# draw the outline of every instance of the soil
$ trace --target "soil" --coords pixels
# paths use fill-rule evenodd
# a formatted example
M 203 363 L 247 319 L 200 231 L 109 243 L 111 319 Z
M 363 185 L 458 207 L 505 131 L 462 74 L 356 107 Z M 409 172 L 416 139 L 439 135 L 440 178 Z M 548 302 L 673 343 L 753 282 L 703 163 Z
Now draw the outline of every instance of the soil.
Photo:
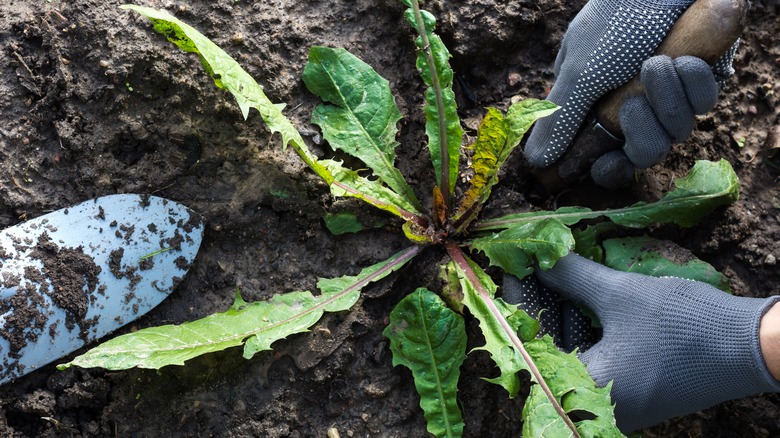
M 353 202 L 333 201 L 322 183 L 264 127 L 256 113 L 245 122 L 230 95 L 216 89 L 193 55 L 184 54 L 152 30 L 148 21 L 118 7 L 122 2 L 86 0 L 23 1 L 0 4 L 0 226 L 4 227 L 94 197 L 116 193 L 147 193 L 175 200 L 203 214 L 208 225 L 201 252 L 177 291 L 160 306 L 121 331 L 192 320 L 230 307 L 237 285 L 246 300 L 263 300 L 280 291 L 314 290 L 317 278 L 356 273 L 406 246 L 404 237 L 382 228 L 333 237 L 323 225 L 323 214 L 353 209 L 368 220 L 387 220 L 383 215 Z M 425 422 L 409 371 L 392 367 L 388 344 L 381 334 L 392 306 L 418 286 L 435 282 L 435 254 L 366 290 L 352 311 L 328 315 L 310 332 L 275 343 L 275 350 L 244 361 L 238 348 L 190 360 L 186 367 L 110 372 L 98 369 L 57 371 L 52 364 L 0 388 L 0 437 L 74 436 L 243 436 L 288 437 L 362 436 L 425 437 Z M 565 202 L 596 207 L 657 198 L 698 159 L 729 159 L 740 178 L 740 201 L 711 215 L 695 228 L 657 227 L 650 234 L 678 243 L 726 274 L 735 293 L 748 296 L 780 295 L 780 202 L 777 140 L 769 134 L 779 125 L 780 4 L 772 0 L 755 0 L 735 63 L 736 74 L 728 80 L 715 111 L 699 119 L 694 137 L 675 147 L 665 163 L 642 173 L 637 186 L 622 193 L 604 193 L 587 184 L 557 198 L 545 193 L 529 175 L 519 153 L 511 157 L 496 195 L 493 208 L 549 208 Z M 229 51 L 264 87 L 272 101 L 289 103 L 286 110 L 316 154 L 328 152 L 318 132 L 308 121 L 316 101 L 300 80 L 309 46 L 341 46 L 359 56 L 389 80 L 402 114 L 398 165 L 419 193 L 431 193 L 432 176 L 423 139 L 422 88 L 414 67 L 415 50 L 398 0 L 144 1 L 145 5 L 168 9 Z M 552 66 L 563 32 L 584 1 L 430 0 L 428 7 L 439 18 L 441 35 L 452 51 L 461 114 L 471 136 L 485 106 L 507 107 L 515 96 L 543 98 L 553 82 Z M 649 436 L 777 436 L 780 431 L 780 396 L 771 394 L 727 403 L 645 430 Z M 459 392 L 469 437 L 502 437 L 519 435 L 522 399 L 508 400 L 503 390 L 478 378 L 494 372 L 483 355 L 473 352 L 465 362 Z

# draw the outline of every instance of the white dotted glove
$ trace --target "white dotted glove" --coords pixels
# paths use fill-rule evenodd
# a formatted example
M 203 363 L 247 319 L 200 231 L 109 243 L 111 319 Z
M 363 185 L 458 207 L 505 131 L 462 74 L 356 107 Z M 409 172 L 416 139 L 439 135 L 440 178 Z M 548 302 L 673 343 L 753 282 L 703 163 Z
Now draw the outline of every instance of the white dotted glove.
M 533 275 L 518 281 L 515 276 L 505 275 L 502 295 L 505 301 L 516 304 L 520 304 L 522 309 L 540 322 L 540 329 L 537 336 L 550 335 L 553 339 L 556 346 L 567 353 L 577 349 L 584 351 L 593 346 L 601 336 L 601 330 L 582 310 L 569 300 L 564 299 L 541 283 Z
M 761 317 L 780 297 L 752 298 L 732 296 L 707 284 L 678 278 L 656 278 L 638 274 L 618 272 L 573 253 L 556 262 L 554 267 L 546 271 L 537 270 L 536 276 L 549 288 L 593 312 L 603 326 L 603 337 L 589 349 L 582 348 L 580 357 L 590 374 L 600 386 L 613 380 L 612 395 L 618 427 L 625 432 L 654 424 L 666 419 L 698 411 L 724 401 L 764 392 L 780 392 L 780 383 L 773 378 L 766 366 L 760 348 L 758 331 Z M 533 296 L 526 283 L 505 275 L 503 289 L 504 299 L 510 302 L 519 297 Z M 535 303 L 544 306 L 550 304 L 549 297 Z M 575 331 L 586 331 L 584 326 L 575 326 Z
M 642 69 L 644 82 L 649 94 L 642 100 L 629 102 L 621 112 L 630 120 L 629 126 L 622 125 L 628 143 L 626 154 L 614 156 L 600 164 L 596 171 L 597 182 L 610 184 L 610 174 L 626 170 L 624 165 L 647 167 L 663 159 L 672 141 L 681 141 L 690 134 L 695 114 L 710 111 L 717 98 L 718 88 L 713 70 L 702 61 L 687 56 L 674 60 L 654 57 L 648 60 L 676 20 L 693 1 L 689 0 L 624 0 L 620 1 L 590 0 L 571 23 L 564 37 L 555 64 L 556 81 L 547 99 L 562 107 L 555 114 L 537 121 L 523 152 L 532 166 L 542 168 L 552 166 L 567 149 L 594 103 L 607 92 L 625 83 Z M 717 65 L 719 76 L 730 74 L 732 49 Z

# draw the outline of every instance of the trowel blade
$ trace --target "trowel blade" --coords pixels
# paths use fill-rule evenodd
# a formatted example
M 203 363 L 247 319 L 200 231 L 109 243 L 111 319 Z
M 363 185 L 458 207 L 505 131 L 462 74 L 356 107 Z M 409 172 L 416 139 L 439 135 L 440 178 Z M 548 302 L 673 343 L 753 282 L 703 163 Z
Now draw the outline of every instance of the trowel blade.
M 0 384 L 26 374 L 62 357 L 138 318 L 156 306 L 173 291 L 194 260 L 202 239 L 203 225 L 200 216 L 181 205 L 158 197 L 139 195 L 110 195 L 59 210 L 0 231 Z

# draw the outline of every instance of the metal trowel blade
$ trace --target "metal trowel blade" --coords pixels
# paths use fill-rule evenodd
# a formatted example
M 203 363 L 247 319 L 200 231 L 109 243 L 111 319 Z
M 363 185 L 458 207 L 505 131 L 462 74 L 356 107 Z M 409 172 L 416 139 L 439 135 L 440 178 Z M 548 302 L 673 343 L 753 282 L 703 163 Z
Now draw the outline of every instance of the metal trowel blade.
M 202 239 L 203 226 L 201 217 L 180 204 L 158 197 L 139 195 L 110 195 L 59 210 L 0 231 L 0 384 L 24 375 L 58 359 L 112 332 L 151 310 L 170 294 L 187 272 L 195 258 Z

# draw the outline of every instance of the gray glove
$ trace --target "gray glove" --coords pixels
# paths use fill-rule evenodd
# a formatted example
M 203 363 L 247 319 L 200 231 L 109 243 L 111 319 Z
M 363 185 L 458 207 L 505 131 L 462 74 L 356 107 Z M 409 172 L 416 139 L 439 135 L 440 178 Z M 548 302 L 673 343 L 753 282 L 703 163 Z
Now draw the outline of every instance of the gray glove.
M 650 58 L 642 64 L 640 77 L 646 91 L 646 95 L 629 98 L 621 107 L 620 120 L 626 140 L 623 150 L 606 154 L 595 162 L 591 170 L 591 175 L 596 183 L 610 189 L 623 184 L 625 174 L 632 175 L 634 167 L 642 169 L 647 168 L 664 160 L 672 144 L 684 141 L 692 132 L 696 115 L 704 114 L 714 108 L 718 98 L 719 87 L 711 67 L 704 60 L 686 55 L 675 59 L 662 55 Z
M 772 377 L 761 354 L 758 332 L 761 317 L 780 297 L 760 299 L 732 296 L 703 283 L 675 278 L 656 278 L 638 274 L 619 272 L 571 253 L 557 262 L 549 271 L 537 271 L 538 278 L 551 289 L 593 311 L 603 326 L 603 338 L 579 356 L 599 386 L 613 380 L 612 397 L 615 403 L 617 424 L 625 433 L 672 417 L 698 411 L 721 402 L 764 392 L 780 392 L 780 383 Z M 523 283 L 505 276 L 504 295 L 516 296 Z
M 593 173 L 598 183 L 609 185 L 612 174 L 626 172 L 627 165 L 645 168 L 663 159 L 672 141 L 681 141 L 690 135 L 695 115 L 710 110 L 717 99 L 718 87 L 712 69 L 703 61 L 685 57 L 673 61 L 667 57 L 650 57 L 677 18 L 694 1 L 688 0 L 620 0 L 590 0 L 573 20 L 563 39 L 554 67 L 557 79 L 547 99 L 562 107 L 556 113 L 537 122 L 525 147 L 525 156 L 532 166 L 541 168 L 553 165 L 567 149 L 593 104 L 607 92 L 626 82 L 642 69 L 642 77 L 649 95 L 627 103 L 621 113 L 621 120 L 630 119 L 628 126 L 622 125 L 628 140 L 626 154 L 615 154 L 598 165 Z M 717 65 L 720 75 L 729 75 L 732 50 Z

